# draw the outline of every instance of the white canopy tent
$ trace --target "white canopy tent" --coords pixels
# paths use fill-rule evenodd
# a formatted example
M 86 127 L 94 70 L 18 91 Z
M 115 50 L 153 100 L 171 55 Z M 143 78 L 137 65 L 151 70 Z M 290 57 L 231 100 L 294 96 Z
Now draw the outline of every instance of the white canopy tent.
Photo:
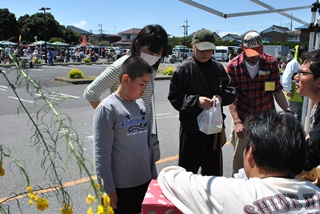
M 213 14 L 218 16 L 222 18 L 230 18 L 235 17 L 255 15 L 273 13 L 278 13 L 295 21 L 307 26 L 309 25 L 310 32 L 309 45 L 309 51 L 311 51 L 320 48 L 320 34 L 319 30 L 320 16 L 319 17 L 320 9 L 319 11 L 320 6 L 320 0 L 317 1 L 311 5 L 295 7 L 277 9 L 259 0 L 250 0 L 250 1 L 263 7 L 267 8 L 267 10 L 256 11 L 236 13 L 224 13 L 196 2 L 192 0 L 178 0 L 184 3 L 197 8 Z M 302 118 L 302 123 L 306 132 L 309 132 L 310 126 L 310 115 L 312 107 L 312 102 L 308 97 L 304 97 L 303 105 Z M 307 8 L 311 8 L 311 22 L 306 22 L 285 12 L 288 11 L 305 9 Z M 318 15 L 317 13 L 318 9 L 319 10 Z

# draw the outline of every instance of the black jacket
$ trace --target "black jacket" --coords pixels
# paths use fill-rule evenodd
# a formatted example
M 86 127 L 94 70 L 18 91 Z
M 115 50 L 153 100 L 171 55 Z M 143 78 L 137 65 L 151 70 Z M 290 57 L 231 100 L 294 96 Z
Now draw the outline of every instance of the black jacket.
M 179 65 L 176 68 L 171 79 L 168 98 L 174 108 L 179 111 L 179 117 L 182 128 L 186 131 L 194 133 L 200 132 L 197 121 L 197 116 L 201 113 L 202 109 L 198 105 L 199 96 L 203 96 L 211 98 L 215 95 L 220 95 L 222 98 L 222 107 L 232 103 L 236 97 L 236 93 L 234 85 L 221 63 L 211 60 L 204 63 L 188 58 Z M 201 71 L 203 75 L 203 78 L 200 73 Z M 225 118 L 224 113 L 223 116 Z
M 318 167 L 316 166 L 320 165 L 320 103 L 318 103 L 316 111 L 314 116 L 315 118 L 311 131 L 309 133 L 310 138 L 307 141 L 308 145 L 307 158 L 304 169 L 305 171 L 309 171 L 313 169 L 311 168 Z

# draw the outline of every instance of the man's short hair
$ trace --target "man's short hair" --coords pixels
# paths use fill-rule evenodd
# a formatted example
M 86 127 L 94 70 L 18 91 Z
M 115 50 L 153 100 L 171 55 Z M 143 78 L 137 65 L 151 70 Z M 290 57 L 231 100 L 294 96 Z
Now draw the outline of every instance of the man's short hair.
M 119 76 L 120 83 L 121 83 L 122 77 L 125 73 L 126 74 L 133 80 L 139 77 L 141 77 L 145 75 L 145 74 L 152 73 L 152 70 L 150 66 L 144 59 L 139 56 L 134 55 L 132 56 L 131 56 L 122 63 L 124 64 L 122 64 Z
M 307 147 L 304 130 L 301 124 L 292 114 L 283 112 L 267 111 L 269 112 L 264 112 L 258 115 L 254 115 L 247 119 L 245 124 L 246 130 L 246 150 L 247 152 L 252 145 L 253 157 L 257 166 L 270 171 L 281 172 L 286 172 L 289 177 L 293 177 L 301 172 L 305 163 Z
M 318 49 L 313 51 L 312 51 L 305 54 L 304 57 L 304 62 L 302 63 L 310 63 L 310 69 L 313 74 L 315 80 L 316 79 L 320 77 L 320 49 Z

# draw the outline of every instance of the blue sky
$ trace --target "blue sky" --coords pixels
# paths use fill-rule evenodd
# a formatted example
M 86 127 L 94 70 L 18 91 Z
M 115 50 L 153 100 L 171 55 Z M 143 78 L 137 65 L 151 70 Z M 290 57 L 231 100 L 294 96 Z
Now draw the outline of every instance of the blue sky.
M 118 33 L 131 28 L 141 28 L 148 24 L 160 24 L 165 28 L 168 34 L 175 36 L 184 36 L 184 31 L 183 25 L 188 25 L 188 35 L 196 31 L 201 28 L 205 28 L 214 31 L 223 36 L 227 33 L 236 33 L 241 34 L 251 29 L 261 31 L 273 25 L 272 24 L 291 28 L 291 19 L 275 13 L 259 15 L 237 17 L 224 19 L 218 16 L 186 4 L 178 0 L 107 0 L 33 0 L 29 1 L 21 0 L 0 0 L 0 8 L 8 8 L 10 12 L 15 14 L 17 19 L 21 16 L 27 14 L 33 14 L 41 11 L 37 10 L 42 7 L 48 7 L 52 9 L 49 11 L 61 25 L 72 25 L 96 34 L 102 29 L 103 33 L 110 34 Z M 261 10 L 266 10 L 265 8 L 254 3 L 249 0 L 230 0 L 226 1 L 216 0 L 196 0 L 194 1 L 227 14 Z M 310 5 L 316 1 L 313 0 L 261 0 L 277 9 Z M 286 12 L 308 23 L 311 21 L 311 8 L 306 9 Z M 303 26 L 299 22 L 292 21 L 292 28 Z

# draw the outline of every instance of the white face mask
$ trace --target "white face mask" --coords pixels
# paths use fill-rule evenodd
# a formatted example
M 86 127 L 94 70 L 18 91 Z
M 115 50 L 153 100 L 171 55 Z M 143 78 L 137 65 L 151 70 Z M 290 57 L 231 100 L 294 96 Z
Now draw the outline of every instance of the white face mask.
M 141 52 L 141 58 L 142 58 L 151 66 L 152 66 L 162 57 L 159 57 L 151 55 Z

